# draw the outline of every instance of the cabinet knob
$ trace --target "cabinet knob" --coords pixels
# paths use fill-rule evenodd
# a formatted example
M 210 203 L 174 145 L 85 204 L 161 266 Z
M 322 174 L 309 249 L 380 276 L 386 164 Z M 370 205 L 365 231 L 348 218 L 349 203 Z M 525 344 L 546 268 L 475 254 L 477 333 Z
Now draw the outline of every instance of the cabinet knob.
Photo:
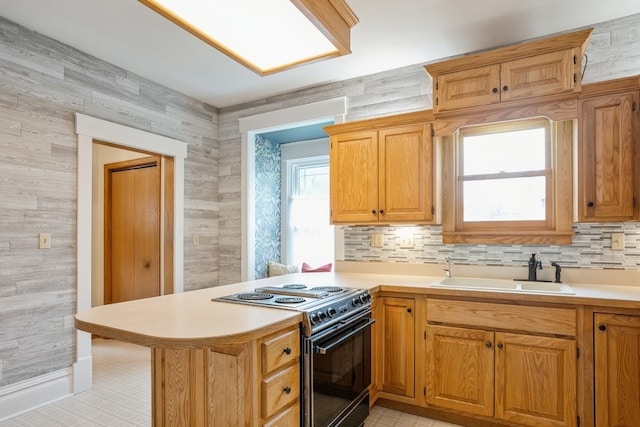
M 492 343 L 489 341 L 487 341 L 485 345 L 486 345 L 487 348 L 491 348 L 492 347 Z
M 602 324 L 600 324 L 598 328 L 601 331 L 606 331 L 607 328 L 606 325 Z
M 290 355 L 292 351 L 290 347 L 286 347 L 285 349 L 284 347 L 283 353 L 287 355 Z
M 292 390 L 290 386 L 286 386 L 285 388 L 284 386 L 283 392 L 288 395 L 289 394 L 290 394 Z
M 595 203 L 594 205 L 594 202 L 589 201 L 587 204 L 587 207 L 594 207 Z
M 503 91 L 506 91 L 510 88 L 506 85 L 502 87 Z
M 374 216 L 375 214 L 376 216 L 377 212 L 376 210 L 372 210 L 371 212 Z
M 383 215 L 384 215 L 385 211 L 384 213 L 384 210 L 380 210 L 379 213 Z
M 504 348 L 503 347 L 503 344 L 501 343 L 500 343 L 496 346 L 500 349 Z
M 493 93 L 497 93 L 498 92 L 498 88 L 494 87 L 492 90 Z
M 410 313 L 412 313 L 412 309 L 411 308 L 407 308 L 407 312 Z

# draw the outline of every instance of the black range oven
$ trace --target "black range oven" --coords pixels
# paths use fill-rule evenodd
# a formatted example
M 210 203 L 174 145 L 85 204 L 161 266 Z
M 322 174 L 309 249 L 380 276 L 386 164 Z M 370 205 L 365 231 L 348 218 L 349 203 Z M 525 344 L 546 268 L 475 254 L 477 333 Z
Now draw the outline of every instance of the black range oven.
M 367 290 L 335 286 L 309 286 L 297 283 L 257 288 L 252 292 L 225 296 L 214 300 L 301 311 L 303 315 L 302 336 L 302 398 L 301 425 L 305 427 L 353 427 L 362 426 L 369 412 L 369 387 L 371 383 L 371 326 L 374 322 L 371 315 L 371 298 Z
M 303 339 L 303 359 L 304 423 L 304 427 L 362 426 L 369 413 L 369 386 L 371 382 L 371 326 L 374 321 L 371 317 L 371 310 L 367 310 L 336 324 L 332 327 Z

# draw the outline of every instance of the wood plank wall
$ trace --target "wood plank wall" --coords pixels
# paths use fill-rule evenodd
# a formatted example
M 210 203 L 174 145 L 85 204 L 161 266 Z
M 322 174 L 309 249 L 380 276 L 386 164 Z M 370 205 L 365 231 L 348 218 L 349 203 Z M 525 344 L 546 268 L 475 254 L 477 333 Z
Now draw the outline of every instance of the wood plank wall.
M 217 109 L 154 83 L 127 71 L 0 18 L 0 358 L 3 367 L 1 387 L 71 366 L 75 356 L 75 331 L 73 320 L 76 304 L 76 215 L 77 149 L 73 113 L 78 112 L 188 142 L 188 155 L 185 166 L 185 290 L 218 285 L 218 245 L 217 210 L 218 180 Z M 41 231 L 51 233 L 51 249 L 38 249 L 38 235 Z M 190 245 L 196 232 L 201 237 L 199 246 Z
M 219 230 L 221 238 L 220 251 L 220 284 L 238 282 L 241 276 L 240 256 L 241 252 L 240 229 L 240 148 L 241 138 L 238 127 L 238 118 L 343 96 L 347 96 L 347 121 L 351 121 L 431 108 L 431 81 L 422 68 L 424 63 L 341 82 L 322 85 L 253 102 L 221 109 L 219 130 L 220 146 L 220 217 Z M 587 83 L 640 74 L 640 13 L 627 17 L 602 23 L 593 23 L 594 30 L 587 48 L 588 64 L 584 78 Z

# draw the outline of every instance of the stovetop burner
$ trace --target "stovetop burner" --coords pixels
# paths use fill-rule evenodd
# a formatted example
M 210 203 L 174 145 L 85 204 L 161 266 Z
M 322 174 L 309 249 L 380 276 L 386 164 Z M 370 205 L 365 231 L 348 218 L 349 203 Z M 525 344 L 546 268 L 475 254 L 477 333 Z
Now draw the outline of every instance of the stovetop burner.
M 318 287 L 314 287 L 310 289 L 313 291 L 325 291 L 330 293 L 341 292 L 343 291 L 343 288 L 335 286 L 322 286 Z
M 302 303 L 306 301 L 304 298 L 300 297 L 280 297 L 274 300 L 274 302 L 281 304 L 298 304 Z
M 307 286 L 303 284 L 298 284 L 295 283 L 291 284 L 286 284 L 282 286 L 282 288 L 289 289 L 306 289 L 307 287 Z
M 241 300 L 254 301 L 271 299 L 274 295 L 267 293 L 254 292 L 256 293 L 245 293 L 237 295 L 237 298 Z

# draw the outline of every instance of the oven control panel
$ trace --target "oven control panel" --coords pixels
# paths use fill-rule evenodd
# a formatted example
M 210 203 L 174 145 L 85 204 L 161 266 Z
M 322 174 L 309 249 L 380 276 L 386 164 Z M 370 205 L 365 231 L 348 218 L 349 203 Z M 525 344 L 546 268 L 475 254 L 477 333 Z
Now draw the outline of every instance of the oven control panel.
M 371 297 L 367 290 L 360 290 L 355 294 L 331 301 L 327 301 L 327 303 L 319 306 L 308 312 L 305 317 L 309 324 L 304 326 L 310 329 L 306 333 L 314 332 L 334 324 L 356 312 L 369 307 L 371 303 Z

